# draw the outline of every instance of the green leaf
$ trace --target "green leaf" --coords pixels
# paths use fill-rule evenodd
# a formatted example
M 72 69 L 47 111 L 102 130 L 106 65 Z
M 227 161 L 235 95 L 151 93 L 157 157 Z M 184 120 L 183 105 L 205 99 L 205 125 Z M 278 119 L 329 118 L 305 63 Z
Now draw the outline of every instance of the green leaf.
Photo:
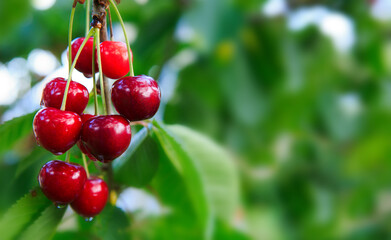
M 202 181 L 200 172 L 198 171 L 197 167 L 194 162 L 190 158 L 175 138 L 169 133 L 167 131 L 163 125 L 159 125 L 155 120 L 154 125 L 157 127 L 154 131 L 157 137 L 165 152 L 176 169 L 183 178 L 186 184 L 191 199 L 195 209 L 197 213 L 198 219 L 204 231 L 206 239 L 210 239 L 213 231 L 213 221 L 214 217 L 207 198 L 205 186 Z
M 28 114 L 11 120 L 4 123 L 4 124 L 0 125 L 0 154 L 2 154 L 6 151 L 12 148 L 16 142 L 26 136 L 30 133 L 32 133 L 32 125 L 33 119 L 36 113 L 37 112 L 33 112 L 33 113 Z
M 157 154 L 157 147 L 155 142 L 151 138 L 147 138 L 143 144 L 135 151 L 133 156 L 128 159 L 124 165 L 120 168 L 114 168 L 115 174 L 115 180 L 121 183 L 123 183 L 129 186 L 142 187 L 148 184 L 155 175 L 158 168 L 159 162 L 159 157 Z
M 38 162 L 43 163 L 44 163 L 52 159 L 56 159 L 56 156 L 55 156 L 46 150 L 41 147 L 37 147 L 33 149 L 33 150 L 30 154 L 20 161 L 16 170 L 15 177 L 15 178 L 19 177 L 21 173 L 30 168 L 33 164 Z
M 144 141 L 147 138 L 148 134 L 148 130 L 145 128 L 143 128 L 133 136 L 130 144 L 126 151 L 119 157 L 113 163 L 113 168 L 114 172 L 118 172 L 122 167 L 124 165 L 129 161 L 138 148 Z
M 76 239 L 99 239 L 112 240 L 130 239 L 130 221 L 127 215 L 120 209 L 114 206 L 107 204 L 103 211 L 98 215 L 91 221 L 86 221 L 84 217 L 78 216 L 77 219 L 79 234 L 82 233 L 86 236 L 83 237 L 80 236 Z M 57 233 L 55 239 L 60 239 Z M 71 239 L 67 238 L 63 237 L 66 239 Z
M 108 204 L 102 212 L 98 215 L 94 221 L 94 228 L 96 235 L 103 239 L 107 240 L 111 240 L 129 239 L 129 230 L 130 222 L 126 214 L 120 209 L 114 206 Z
M 59 209 L 53 204 L 52 204 L 44 210 L 39 218 L 30 225 L 23 233 L 20 239 L 41 239 L 39 240 L 51 239 L 55 232 L 57 227 L 61 220 L 65 212 L 66 208 Z
M 214 224 L 217 217 L 229 223 L 233 218 L 234 212 L 238 206 L 239 196 L 239 183 L 232 156 L 222 148 L 206 137 L 187 128 L 182 126 L 172 126 L 166 127 L 154 121 L 155 126 L 154 131 L 165 152 L 176 169 L 183 179 L 200 222 L 204 230 L 205 238 L 209 239 L 213 233 Z
M 239 203 L 239 181 L 238 176 L 234 162 L 233 155 L 217 144 L 205 136 L 186 127 L 178 125 L 174 125 L 166 128 L 175 135 L 183 148 L 194 162 L 201 176 L 208 197 L 213 210 L 218 217 L 228 221 L 232 220 Z
M 2 240 L 13 239 L 30 223 L 39 216 L 40 212 L 44 210 L 51 203 L 44 195 L 39 188 L 36 188 L 19 200 L 1 217 L 0 222 L 0 231 Z
M 158 197 L 160 204 L 170 210 L 170 214 L 164 214 L 158 218 L 149 220 L 146 228 L 141 226 L 140 228 L 141 232 L 148 233 L 148 229 L 152 227 L 156 233 L 150 233 L 145 236 L 136 236 L 142 239 L 157 239 L 161 240 L 170 239 L 184 239 L 189 240 L 204 239 L 204 227 L 200 222 L 195 208 L 192 202 L 191 196 L 187 190 L 186 184 L 182 177 L 171 162 L 161 146 L 158 150 L 159 154 L 159 167 L 149 189 L 151 193 Z
M 61 240 L 78 239 L 94 239 L 90 234 L 82 232 L 76 231 L 67 231 L 63 232 L 56 232 L 52 239 L 55 240 Z

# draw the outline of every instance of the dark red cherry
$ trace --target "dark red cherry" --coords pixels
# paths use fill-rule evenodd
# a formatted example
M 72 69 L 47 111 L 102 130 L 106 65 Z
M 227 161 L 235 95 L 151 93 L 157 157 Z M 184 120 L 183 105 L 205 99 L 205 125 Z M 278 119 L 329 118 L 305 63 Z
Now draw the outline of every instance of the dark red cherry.
M 124 116 L 130 121 L 135 121 L 147 119 L 153 117 L 157 111 L 159 107 L 161 94 L 158 85 L 155 80 L 150 77 L 143 75 L 139 76 L 131 77 L 125 77 L 116 81 L 113 85 L 111 91 L 111 97 L 113 104 L 118 112 Z
M 79 115 L 73 112 L 67 111 L 62 111 L 55 108 L 48 107 L 38 111 L 34 118 L 33 125 L 34 134 L 38 144 L 46 149 L 56 155 L 60 155 L 64 153 L 68 150 L 79 140 L 82 123 L 81 119 Z
M 77 145 L 81 151 L 83 153 L 88 156 L 91 160 L 96 161 L 97 159 L 90 153 L 88 151 L 84 146 L 81 140 L 80 139 L 77 143 Z M 95 115 L 89 114 L 81 114 L 80 116 L 83 124 L 88 120 L 94 117 L 95 117 Z
M 65 90 L 67 81 L 63 78 L 58 77 L 46 84 L 45 88 L 43 90 L 41 105 L 48 107 L 51 107 L 59 109 L 61 108 L 61 106 Z M 81 114 L 87 106 L 89 98 L 89 94 L 87 88 L 81 84 L 73 81 L 71 81 L 67 97 L 66 106 L 66 110 Z
M 129 123 L 126 119 L 121 116 L 117 115 L 110 115 L 106 116 L 98 116 L 90 119 L 86 121 L 83 125 L 81 133 L 81 139 L 83 144 L 87 151 L 91 153 L 94 157 L 100 161 L 104 162 L 108 162 L 113 160 L 118 157 L 126 150 L 130 143 L 131 139 L 131 128 Z
M 84 187 L 81 193 L 71 204 L 72 209 L 79 214 L 84 217 L 88 218 L 93 217 L 100 213 L 104 208 L 107 202 L 109 191 L 107 185 L 103 179 L 97 178 L 90 178 L 85 182 Z
M 85 74 L 91 75 L 92 73 L 92 64 L 93 44 L 93 38 L 89 38 L 84 47 L 81 53 L 75 66 L 76 69 L 81 72 Z M 72 41 L 72 62 L 75 59 L 77 52 L 82 44 L 85 38 L 81 37 L 82 38 L 77 38 Z M 98 66 L 96 60 L 95 63 L 95 72 L 99 71 Z
M 122 42 L 110 41 L 105 41 L 100 44 L 100 49 L 102 66 L 102 70 L 103 74 L 110 78 L 115 79 L 121 78 L 126 75 L 129 71 L 129 59 L 126 44 Z
M 55 160 L 47 163 L 41 168 L 38 178 L 39 184 L 43 192 L 49 199 L 58 204 L 66 204 L 70 203 L 81 193 L 85 183 L 87 179 L 86 173 L 83 167 L 77 164 L 73 163 L 67 163 L 59 160 Z

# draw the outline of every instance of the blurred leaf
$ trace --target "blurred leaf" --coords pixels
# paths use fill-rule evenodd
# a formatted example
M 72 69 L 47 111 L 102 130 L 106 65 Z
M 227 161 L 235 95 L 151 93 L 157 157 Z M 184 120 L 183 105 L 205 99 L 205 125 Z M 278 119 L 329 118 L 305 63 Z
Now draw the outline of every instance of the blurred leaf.
M 178 125 L 167 126 L 168 130 L 173 133 L 181 147 L 183 148 L 194 163 L 195 166 L 201 177 L 206 192 L 205 193 L 210 202 L 213 211 L 217 216 L 227 221 L 228 222 L 233 219 L 235 212 L 238 208 L 239 200 L 239 181 L 236 168 L 234 164 L 234 160 L 233 155 L 207 137 L 186 127 Z
M 159 164 L 159 159 L 157 153 L 157 147 L 155 142 L 151 139 L 147 138 L 144 143 L 140 146 L 125 164 L 115 172 L 115 180 L 116 180 L 129 186 L 142 187 L 148 184 L 154 176 L 158 168 Z M 113 166 L 116 166 L 115 162 Z M 116 168 L 113 169 L 116 170 Z
M 13 205 L 2 217 L 0 221 L 0 227 L 1 239 L 5 240 L 9 239 L 13 239 L 20 234 L 23 229 L 25 229 L 28 224 L 39 218 L 40 213 L 48 206 L 52 203 L 44 196 L 44 195 L 39 188 L 34 188 L 31 192 L 27 194 Z
M 31 153 L 19 162 L 16 172 L 14 176 L 16 178 L 20 176 L 20 174 L 37 162 L 46 162 L 52 159 L 54 160 L 55 156 L 43 148 L 41 147 L 36 147 Z
M 107 204 L 103 211 L 98 215 L 91 221 L 87 221 L 82 217 L 77 215 L 77 220 L 79 228 L 79 233 L 83 233 L 84 237 L 80 236 L 77 238 L 86 239 L 103 239 L 107 240 L 128 239 L 130 238 L 130 221 L 127 215 L 120 209 L 114 206 Z M 68 239 L 57 234 L 56 239 Z M 77 234 L 75 233 L 68 233 L 63 236 Z
M 212 1 L 208 0 L 196 0 L 192 8 L 191 8 L 183 15 L 182 24 L 193 31 L 195 36 L 192 39 L 192 44 L 199 50 L 203 52 L 211 52 L 214 50 L 217 43 L 224 39 L 236 36 L 238 30 L 243 22 L 243 17 L 236 9 L 231 0 L 216 0 Z
M 39 218 L 32 223 L 23 233 L 20 239 L 29 239 L 33 238 L 42 240 L 51 239 L 55 232 L 57 227 L 61 220 L 65 212 L 66 208 L 59 209 L 53 204 L 52 204 L 44 210 Z
M 16 142 L 32 132 L 32 123 L 36 112 L 31 113 L 11 120 L 4 123 L 4 124 L 0 125 L 0 155 L 6 151 L 12 148 Z
M 53 240 L 63 240 L 76 239 L 80 240 L 85 239 L 95 239 L 90 236 L 90 235 L 83 232 L 71 231 L 68 231 L 64 232 L 58 232 L 53 236 Z
M 112 240 L 129 239 L 130 222 L 126 214 L 120 209 L 114 206 L 107 204 L 104 210 L 98 215 L 94 221 L 94 231 L 98 237 L 107 240 Z
M 235 229 L 234 229 L 226 224 L 225 224 L 220 221 L 218 221 L 216 227 L 216 232 L 214 236 L 214 239 L 219 240 L 219 239 L 230 240 L 250 240 L 250 238 L 243 233 Z
M 166 127 L 155 122 L 156 129 L 154 131 L 160 143 L 174 166 L 185 182 L 186 187 L 198 216 L 200 222 L 203 227 L 206 238 L 210 238 L 213 231 L 214 222 L 216 217 L 220 218 L 228 222 L 232 220 L 233 214 L 238 204 L 238 180 L 231 156 L 220 147 L 207 138 L 193 131 L 181 126 L 176 126 Z
M 155 121 L 154 124 L 156 126 L 156 130 L 154 127 L 154 132 L 168 157 L 185 182 L 189 194 L 195 210 L 197 214 L 200 224 L 204 230 L 204 234 L 205 238 L 210 239 L 212 233 L 213 227 L 213 219 L 214 217 L 207 199 L 205 188 L 203 184 L 201 178 L 201 174 L 197 170 L 195 164 L 186 153 L 182 148 L 176 139 L 169 133 L 167 131 L 165 127 L 160 125 Z
M 161 240 L 182 239 L 193 240 L 204 239 L 203 225 L 200 222 L 195 207 L 192 203 L 189 191 L 187 191 L 186 183 L 169 158 L 162 147 L 160 145 L 158 149 L 159 155 L 159 167 L 157 172 L 151 183 L 151 187 L 149 189 L 157 198 L 161 207 L 161 215 L 157 218 L 152 218 L 143 226 L 137 228 L 138 232 L 135 233 L 135 236 L 140 236 L 141 239 L 154 239 Z M 149 227 L 152 227 L 155 231 L 149 231 Z M 158 142 L 155 135 L 151 136 Z

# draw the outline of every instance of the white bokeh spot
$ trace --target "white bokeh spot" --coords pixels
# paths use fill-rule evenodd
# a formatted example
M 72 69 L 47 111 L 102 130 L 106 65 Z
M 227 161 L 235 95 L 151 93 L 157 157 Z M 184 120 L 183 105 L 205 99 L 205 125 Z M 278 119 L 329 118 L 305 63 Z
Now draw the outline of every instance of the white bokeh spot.
M 33 7 L 38 10 L 46 10 L 50 8 L 55 4 L 56 0 L 32 0 L 32 2 L 31 2 Z

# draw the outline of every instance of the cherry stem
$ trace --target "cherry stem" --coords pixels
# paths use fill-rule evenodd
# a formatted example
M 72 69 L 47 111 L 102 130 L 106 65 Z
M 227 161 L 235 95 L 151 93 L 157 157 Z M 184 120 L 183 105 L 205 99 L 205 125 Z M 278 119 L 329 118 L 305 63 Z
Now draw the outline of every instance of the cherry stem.
M 91 28 L 91 29 L 82 43 L 77 53 L 70 69 L 66 86 L 64 93 L 63 99 L 62 101 L 61 110 L 64 111 L 66 107 L 66 102 L 70 84 L 72 77 L 72 73 L 75 67 L 77 61 L 80 55 L 82 50 L 90 37 L 91 37 L 94 32 L 94 28 Z
M 76 9 L 75 3 L 71 11 L 69 27 L 68 36 L 68 55 L 69 53 L 68 60 L 69 70 L 71 69 L 72 59 L 72 47 L 71 49 L 72 36 L 73 24 L 75 12 L 75 7 Z
M 90 26 L 90 14 L 91 4 L 91 0 L 85 0 L 87 1 L 86 4 L 86 19 L 85 34 L 87 36 Z
M 128 55 L 129 59 L 130 75 L 130 76 L 134 76 L 133 62 L 133 58 L 131 55 L 130 45 L 125 28 L 125 26 L 123 20 L 117 7 L 115 2 L 113 0 L 109 0 L 112 6 L 113 6 L 117 16 L 120 21 L 121 26 L 122 28 L 126 43 L 127 47 Z
M 68 150 L 66 153 L 65 161 L 68 163 L 70 162 L 70 153 Z
M 87 175 L 87 178 L 91 177 L 90 176 L 88 166 L 86 157 L 84 153 L 82 153 L 83 164 Z
M 109 21 L 110 35 L 110 41 L 113 41 L 113 31 L 112 20 L 110 8 L 109 6 L 107 10 L 108 12 Z
M 93 87 L 94 105 L 94 113 L 96 117 L 99 113 L 98 112 L 98 103 L 97 96 L 96 81 L 95 76 L 96 78 L 95 71 L 95 64 L 96 52 L 95 50 L 96 46 L 95 37 L 94 35 L 93 45 L 92 62 L 92 75 Z
M 100 49 L 100 29 L 98 28 L 96 28 L 94 41 L 95 40 L 97 44 L 98 64 L 100 81 L 101 93 L 103 105 L 104 113 L 106 115 L 108 115 L 106 102 L 105 93 L 105 87 L 103 77 L 102 67 Z

